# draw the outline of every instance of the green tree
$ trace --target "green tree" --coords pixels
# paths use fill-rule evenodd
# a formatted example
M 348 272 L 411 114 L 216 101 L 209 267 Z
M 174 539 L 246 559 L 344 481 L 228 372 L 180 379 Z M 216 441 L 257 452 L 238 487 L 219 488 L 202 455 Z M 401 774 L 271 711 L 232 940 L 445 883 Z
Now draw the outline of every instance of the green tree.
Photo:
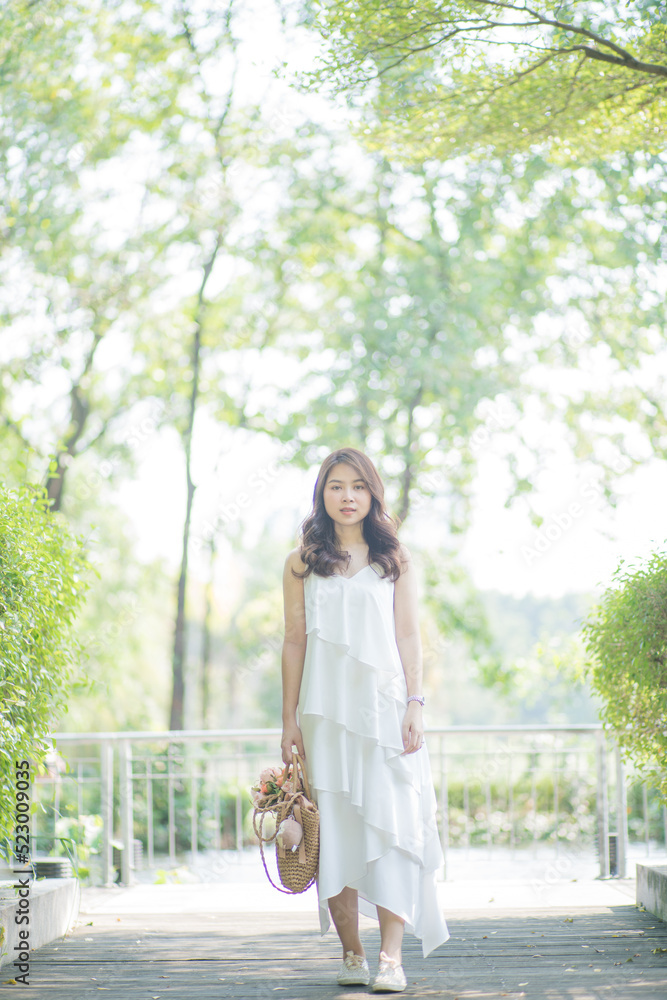
M 171 568 L 161 559 L 137 558 L 137 529 L 118 503 L 116 489 L 126 476 L 107 478 L 101 474 L 91 452 L 81 455 L 68 475 L 66 505 L 62 515 L 86 540 L 87 556 L 94 572 L 86 601 L 76 619 L 75 634 L 85 654 L 85 685 L 75 686 L 68 701 L 68 711 L 59 725 L 59 731 L 76 732 L 165 729 L 169 705 L 169 664 L 173 585 Z M 148 451 L 155 443 L 155 423 L 140 421 L 146 432 L 144 447 Z M 104 459 L 100 464 L 103 473 L 110 473 L 112 462 Z
M 638 422 L 656 453 L 664 447 L 663 386 L 641 378 L 624 388 L 620 412 L 611 393 L 593 387 L 582 397 L 580 380 L 552 400 L 539 386 L 539 373 L 554 365 L 579 378 L 581 361 L 609 348 L 621 369 L 645 373 L 663 323 L 657 291 L 665 201 L 664 161 L 643 155 L 580 170 L 556 171 L 538 157 L 495 157 L 477 164 L 432 162 L 403 167 L 390 155 L 365 156 L 359 147 L 300 116 L 282 117 L 290 135 L 280 140 L 271 123 L 270 99 L 245 108 L 235 88 L 236 25 L 229 5 L 45 1 L 2 8 L 4 75 L 0 75 L 7 125 L 0 142 L 4 245 L 0 305 L 11 343 L 0 389 L 0 454 L 12 482 L 44 476 L 53 502 L 86 528 L 113 495 L 94 483 L 118 484 L 141 458 L 135 431 L 154 400 L 152 426 L 181 442 L 184 514 L 181 567 L 174 604 L 172 725 L 179 725 L 189 657 L 198 652 L 186 636 L 198 611 L 189 589 L 188 544 L 206 499 L 198 485 L 202 428 L 241 427 L 289 443 L 292 463 L 310 468 L 326 450 L 348 440 L 378 456 L 393 508 L 403 520 L 433 493 L 441 493 L 440 516 L 459 535 L 464 528 L 477 458 L 488 445 L 505 455 L 513 477 L 506 502 L 529 495 L 545 456 L 543 442 L 516 441 L 521 410 L 535 396 L 563 424 L 580 456 L 588 455 L 617 479 L 616 453 L 624 444 L 618 420 L 631 431 Z M 99 586 L 85 625 L 100 656 L 98 679 L 122 659 L 143 678 L 144 641 L 107 640 L 108 608 L 136 586 L 141 607 L 152 608 L 144 573 L 127 571 Z M 129 548 L 111 538 L 124 522 L 101 515 L 100 558 L 128 558 Z M 260 600 L 253 619 L 238 618 L 238 661 L 253 655 L 253 630 L 264 613 Z M 555 327 L 563 303 L 581 318 L 583 341 L 576 343 Z M 275 372 L 290 365 L 291 383 L 280 390 L 273 375 L 262 385 L 257 372 L 276 358 Z M 202 650 L 202 671 L 208 686 L 213 650 Z M 9 139 L 23 130 L 27 141 L 22 152 Z M 632 270 L 639 253 L 645 257 L 639 281 Z M 132 212 L 124 199 L 131 170 Z M 597 448 L 600 439 L 615 446 L 608 455 Z
M 355 109 L 363 108 L 359 134 L 374 147 L 410 160 L 442 159 L 473 150 L 481 153 L 526 151 L 537 143 L 549 143 L 558 157 L 587 156 L 637 148 L 655 153 L 664 148 L 667 131 L 667 24 L 661 0 L 632 0 L 627 3 L 575 0 L 557 4 L 519 0 L 429 0 L 415 4 L 389 4 L 375 0 L 323 0 L 305 5 L 305 19 L 318 27 L 327 45 L 318 70 L 304 75 L 303 82 L 316 89 L 327 83 L 332 91 L 349 95 Z
M 61 508 L 67 471 L 81 453 L 101 445 L 112 424 L 147 391 L 134 377 L 119 382 L 108 374 L 109 364 L 98 365 L 99 353 L 127 348 L 127 337 L 140 329 L 144 302 L 161 280 L 154 263 L 161 253 L 160 227 L 146 220 L 141 204 L 128 210 L 118 158 L 132 150 L 139 124 L 143 134 L 150 137 L 165 116 L 164 102 L 177 88 L 179 75 L 168 59 L 175 45 L 168 33 L 151 29 L 138 10 L 126 5 L 47 0 L 42 4 L 19 2 L 4 5 L 0 14 L 0 98 L 4 125 L 0 139 L 0 217 L 2 228 L 0 315 L 3 326 L 21 329 L 19 341 L 5 368 L 1 397 L 6 431 L 3 450 L 8 458 L 28 462 L 27 479 L 43 476 L 54 511 Z M 28 415 L 21 405 L 21 398 L 40 386 L 40 400 Z M 34 426 L 40 407 L 44 419 Z
M 15 766 L 17 761 L 28 760 L 33 768 L 39 767 L 50 749 L 49 738 L 58 718 L 66 709 L 74 669 L 82 649 L 73 633 L 74 618 L 82 602 L 87 585 L 87 565 L 81 541 L 73 536 L 63 519 L 49 516 L 48 500 L 40 489 L 25 488 L 15 492 L 0 485 L 0 844 L 15 831 Z
M 642 565 L 620 563 L 612 577 L 613 585 L 607 590 L 584 624 L 582 631 L 588 656 L 587 666 L 592 686 L 603 701 L 602 718 L 628 755 L 638 766 L 649 781 L 659 788 L 663 797 L 667 798 L 667 554 L 660 550 L 653 553 Z
M 28 328 L 25 340 L 17 338 L 0 387 L 3 426 L 0 432 L 0 449 L 16 482 L 35 470 L 44 476 L 53 510 L 66 509 L 66 480 L 88 454 L 115 479 L 133 465 L 132 427 L 151 398 L 165 402 L 157 411 L 157 424 L 176 428 L 184 448 L 186 496 L 181 567 L 176 587 L 171 727 L 182 727 L 189 533 L 196 486 L 191 464 L 198 406 L 215 399 L 220 421 L 236 424 L 243 422 L 244 408 L 225 407 L 225 353 L 251 344 L 256 351 L 270 336 L 271 283 L 262 275 L 220 277 L 248 259 L 255 234 L 250 221 L 234 230 L 242 211 L 233 183 L 247 149 L 246 128 L 259 111 L 234 101 L 236 41 L 232 33 L 232 6 L 74 3 L 49 0 L 36 12 L 31 4 L 18 4 L 0 19 L 5 58 L 1 83 L 6 128 L 0 143 L 2 201 L 8 238 L 0 263 L 8 292 L 0 300 L 0 312 L 7 328 Z M 128 163 L 139 169 L 131 192 L 126 181 Z M 24 132 L 20 151 L 9 138 Z M 215 295 L 207 295 L 209 278 L 218 283 Z M 22 401 L 33 395 L 28 413 Z M 158 169 L 144 154 L 153 153 Z
M 281 299 L 279 345 L 296 344 L 302 361 L 298 394 L 291 387 L 282 394 L 290 419 L 278 421 L 269 409 L 249 417 L 248 426 L 289 440 L 296 432 L 305 443 L 299 460 L 314 466 L 326 450 L 346 440 L 378 455 L 396 514 L 404 521 L 413 505 L 439 493 L 443 517 L 456 533 L 465 530 L 471 486 L 479 458 L 490 448 L 505 458 L 512 479 L 505 503 L 528 502 L 536 479 L 548 458 L 548 445 L 534 438 L 521 416 L 529 406 L 557 424 L 575 456 L 590 462 L 612 505 L 618 478 L 649 454 L 664 455 L 664 386 L 653 358 L 662 350 L 661 282 L 664 235 L 657 221 L 665 218 L 666 164 L 639 155 L 580 169 L 556 167 L 539 157 L 494 159 L 486 163 L 403 165 L 376 156 L 356 178 L 337 165 L 335 154 L 321 155 L 324 136 L 320 129 L 286 167 L 289 200 L 278 216 L 276 233 L 266 237 L 285 245 L 283 270 L 291 280 Z M 570 376 L 554 394 L 546 376 L 555 369 Z M 610 383 L 600 385 L 600 364 L 609 365 Z M 643 438 L 641 449 L 631 443 L 639 429 Z M 533 508 L 531 516 L 539 526 L 543 517 Z M 304 155 L 310 141 L 314 155 Z

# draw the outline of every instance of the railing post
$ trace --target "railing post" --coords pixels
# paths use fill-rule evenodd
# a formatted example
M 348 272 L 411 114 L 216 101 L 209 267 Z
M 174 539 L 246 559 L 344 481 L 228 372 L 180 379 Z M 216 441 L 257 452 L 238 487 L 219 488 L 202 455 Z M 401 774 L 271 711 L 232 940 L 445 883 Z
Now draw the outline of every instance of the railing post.
M 134 859 L 133 854 L 133 812 L 132 799 L 133 795 L 132 782 L 132 758 L 130 745 L 128 740 L 124 739 L 119 742 L 119 778 L 121 835 L 123 843 L 123 849 L 121 853 L 121 882 L 125 885 L 131 885 L 133 880 Z
M 559 785 L 559 751 L 557 747 L 554 753 L 554 782 L 553 786 L 554 796 L 554 823 L 556 850 L 556 858 L 558 859 L 560 855 L 559 815 L 560 804 Z M 557 737 L 555 741 L 557 744 Z
M 169 741 L 167 751 L 167 757 L 168 773 L 167 777 L 168 799 L 168 841 L 169 859 L 172 866 L 176 865 L 176 831 L 175 808 L 174 783 L 173 758 L 173 743 Z
M 58 773 L 54 779 L 54 794 L 53 817 L 53 833 L 54 839 L 57 834 L 57 822 L 61 817 L 60 808 L 61 788 L 60 781 L 62 776 Z
M 220 784 L 222 778 L 220 771 L 219 764 L 216 757 L 213 770 L 213 789 L 214 831 L 214 850 L 222 850 L 221 817 Z
M 627 806 L 627 794 L 625 776 L 625 770 L 620 745 L 616 744 L 615 750 L 616 766 L 616 797 L 617 831 L 618 876 L 622 878 L 626 877 L 627 859 L 628 831 Z
M 609 831 L 607 773 L 606 749 L 604 732 L 600 729 L 597 733 L 597 786 L 596 803 L 600 873 L 599 877 L 608 877 L 610 872 L 609 853 Z
M 198 854 L 198 775 L 196 763 L 196 757 L 193 761 L 193 755 L 190 753 L 190 763 L 191 767 L 190 774 L 190 810 L 191 814 L 190 833 L 190 840 L 191 854 L 194 861 Z
M 466 859 L 468 858 L 470 846 L 470 814 L 469 791 L 468 771 L 465 768 L 464 772 L 463 797 L 464 819 L 464 842 L 466 850 Z
M 104 740 L 101 745 L 100 751 L 101 757 L 101 806 L 102 828 L 102 879 L 105 886 L 113 886 L 113 834 L 114 826 L 113 803 L 113 786 L 114 752 L 111 742 Z
M 152 787 L 153 775 L 150 757 L 146 762 L 146 804 L 147 826 L 147 859 L 148 867 L 152 868 L 154 864 L 154 835 L 153 812 L 153 785 Z
M 508 753 L 508 771 L 507 775 L 508 785 L 508 811 L 510 827 L 510 856 L 513 861 L 515 854 L 515 828 L 514 805 L 513 772 L 512 774 L 512 754 Z
M 242 794 L 240 786 L 237 785 L 235 808 L 236 830 L 236 849 L 239 853 L 243 848 L 243 835 L 242 812 Z
M 484 780 L 484 789 L 487 823 L 487 831 L 486 836 L 487 846 L 489 854 L 489 858 L 493 857 L 493 850 L 494 844 L 493 840 L 492 819 L 492 804 L 491 783 L 487 769 Z M 482 786 L 482 782 L 480 782 L 480 791 Z
M 440 756 L 440 799 L 441 821 L 441 845 L 444 859 L 443 868 L 443 878 L 446 879 L 447 875 L 447 856 L 449 845 L 449 818 L 448 795 L 448 781 L 444 742 L 444 737 L 440 736 L 439 742 Z
M 79 817 L 84 814 L 84 768 L 80 760 L 77 764 L 77 779 L 76 783 L 77 793 L 77 814 Z
M 235 775 L 236 793 L 235 806 L 236 848 L 237 852 L 241 852 L 243 848 L 242 802 L 242 797 L 240 771 L 240 762 L 242 755 L 237 741 L 236 749 L 234 754 L 235 762 Z
M 533 858 L 537 858 L 538 831 L 537 814 L 537 794 L 536 753 L 530 754 L 531 788 L 532 815 L 531 819 L 533 828 L 532 846 Z

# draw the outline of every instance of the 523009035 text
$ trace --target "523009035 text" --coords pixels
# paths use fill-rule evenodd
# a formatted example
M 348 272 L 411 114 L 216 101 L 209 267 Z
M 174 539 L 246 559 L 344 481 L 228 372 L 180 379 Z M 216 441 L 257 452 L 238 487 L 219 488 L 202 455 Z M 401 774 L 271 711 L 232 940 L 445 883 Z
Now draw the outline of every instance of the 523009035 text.
M 30 960 L 30 899 L 33 874 L 30 862 L 30 761 L 22 760 L 15 763 L 15 818 L 14 855 L 15 863 L 12 871 L 17 877 L 14 883 L 17 899 L 14 921 L 17 926 L 17 941 L 14 945 L 13 965 L 16 970 L 13 981 L 29 986 Z

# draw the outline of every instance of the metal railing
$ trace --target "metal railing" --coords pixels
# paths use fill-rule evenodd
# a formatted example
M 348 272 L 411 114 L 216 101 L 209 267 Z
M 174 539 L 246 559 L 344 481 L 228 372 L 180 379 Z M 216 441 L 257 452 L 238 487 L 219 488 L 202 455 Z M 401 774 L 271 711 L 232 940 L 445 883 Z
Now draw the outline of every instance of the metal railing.
M 451 847 L 533 849 L 549 845 L 555 856 L 576 846 L 596 847 L 600 876 L 625 875 L 629 834 L 641 833 L 647 849 L 656 841 L 667 841 L 667 813 L 650 791 L 628 775 L 619 748 L 609 742 L 600 725 L 429 727 L 427 741 L 438 805 L 437 822 L 446 863 Z M 54 758 L 47 774 L 35 780 L 35 793 L 41 805 L 33 820 L 35 834 L 63 834 L 62 824 L 82 823 L 82 817 L 100 817 L 99 851 L 102 883 L 112 884 L 116 866 L 123 884 L 134 881 L 137 845 L 151 868 L 159 856 L 175 866 L 179 851 L 189 850 L 192 856 L 205 849 L 241 848 L 256 841 L 250 823 L 252 808 L 249 790 L 263 767 L 280 761 L 280 729 L 223 730 L 57 734 L 55 740 L 59 757 Z

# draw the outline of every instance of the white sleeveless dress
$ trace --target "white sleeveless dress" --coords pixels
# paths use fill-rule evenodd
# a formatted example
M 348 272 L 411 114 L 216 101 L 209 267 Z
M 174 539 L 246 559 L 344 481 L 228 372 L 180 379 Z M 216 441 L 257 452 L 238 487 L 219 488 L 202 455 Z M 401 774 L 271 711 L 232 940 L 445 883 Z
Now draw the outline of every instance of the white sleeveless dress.
M 427 746 L 403 757 L 402 724 L 406 708 L 407 688 L 396 640 L 393 608 L 394 582 L 381 577 L 382 567 L 371 563 L 349 578 L 341 576 L 323 577 L 313 572 L 304 581 L 307 644 L 298 707 L 311 791 L 320 809 L 320 860 L 317 884 L 321 936 L 331 927 L 327 900 L 347 886 L 358 889 L 360 913 L 377 918 L 376 903 L 405 919 L 405 930 L 421 939 L 424 958 L 450 938 L 437 898 L 435 877 L 444 860 L 436 823 L 436 801 Z

